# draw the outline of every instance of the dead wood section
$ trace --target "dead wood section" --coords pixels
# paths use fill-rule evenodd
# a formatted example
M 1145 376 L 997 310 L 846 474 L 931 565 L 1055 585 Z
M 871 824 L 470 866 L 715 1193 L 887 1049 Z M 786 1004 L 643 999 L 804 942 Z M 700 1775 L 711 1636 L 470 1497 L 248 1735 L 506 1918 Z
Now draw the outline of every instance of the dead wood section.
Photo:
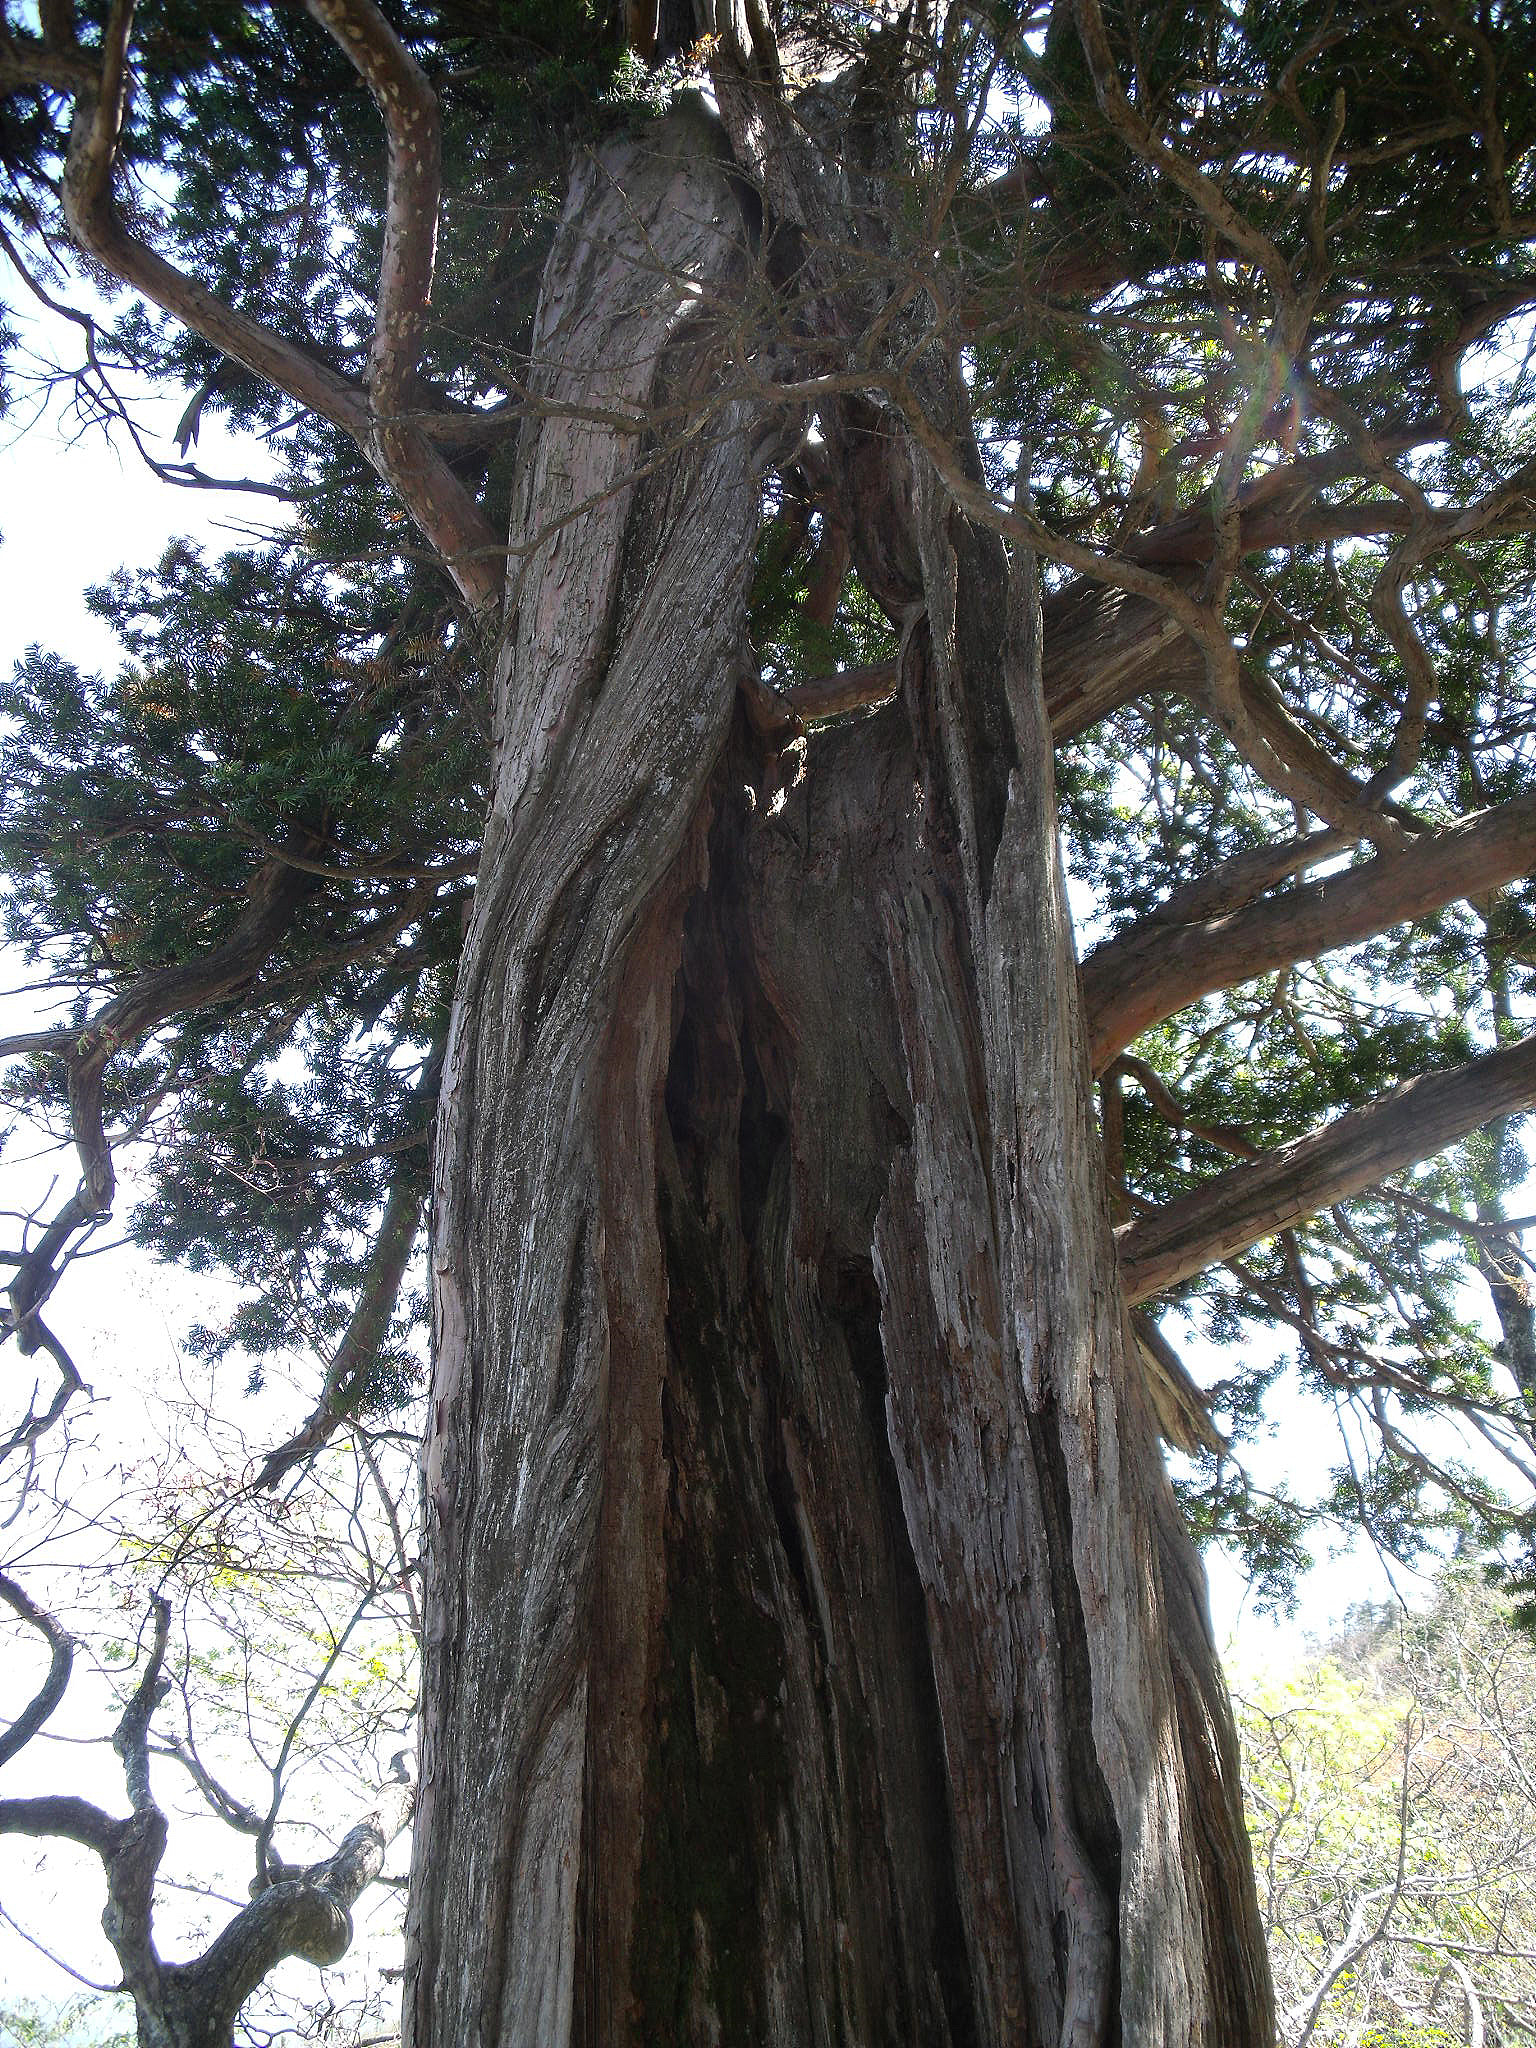
M 1203 2037 L 1267 2045 L 1272 2025 L 1221 1684 L 1113 1277 L 1060 871 L 1030 563 L 954 512 L 921 449 L 856 402 L 831 416 L 832 456 L 860 493 L 852 543 L 864 581 L 909 631 L 896 702 L 870 722 L 781 756 L 733 722 L 745 587 L 729 577 L 759 516 L 751 425 L 664 451 L 640 483 L 618 417 L 709 373 L 711 335 L 680 275 L 724 297 L 744 256 L 715 132 L 677 123 L 578 175 L 543 283 L 551 401 L 522 446 L 513 539 L 528 561 L 500 678 L 498 778 L 445 1073 L 439 1138 L 422 1800 L 409 1931 L 405 2030 L 414 2047 L 722 2039 L 784 2044 L 827 2038 L 993 2045 Z M 750 136 L 774 208 L 808 207 L 807 123 Z M 624 263 L 618 219 L 661 260 Z M 598 508 L 577 526 L 558 522 L 567 499 Z

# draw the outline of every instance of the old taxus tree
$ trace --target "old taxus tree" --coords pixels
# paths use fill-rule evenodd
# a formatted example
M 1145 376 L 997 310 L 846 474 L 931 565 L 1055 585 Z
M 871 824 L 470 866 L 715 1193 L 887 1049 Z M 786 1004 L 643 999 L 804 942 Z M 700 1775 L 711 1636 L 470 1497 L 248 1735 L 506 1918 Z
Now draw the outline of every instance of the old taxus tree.
M 1398 1551 L 1441 1529 L 1527 1572 L 1536 1348 L 1518 1212 L 1518 1116 L 1533 1100 L 1533 370 L 1536 97 L 1529 13 L 1507 0 L 1181 8 L 724 5 L 222 5 L 44 2 L 0 43 L 5 244 L 16 287 L 74 323 L 74 400 L 136 432 L 122 366 L 189 394 L 170 480 L 196 484 L 199 420 L 219 409 L 282 451 L 273 530 L 215 562 L 186 547 L 97 594 L 129 657 L 110 682 L 36 651 L 7 700 L 4 818 L 12 938 L 40 963 L 53 1009 L 8 1045 L 12 1104 L 68 1133 L 79 1186 L 12 1246 L 9 1336 L 58 1379 L 15 1425 L 21 1454 L 68 1408 L 70 1259 L 112 1208 L 121 1145 L 147 1146 L 140 1240 L 253 1283 L 209 1353 L 253 1360 L 302 1340 L 328 1360 L 315 1409 L 246 1481 L 292 1488 L 322 1443 L 408 1391 L 413 1254 L 430 1221 L 422 1700 L 403 2024 L 413 2048 L 628 2042 L 1267 2045 L 1272 2001 L 1237 1790 L 1234 1741 L 1192 1534 L 1225 1533 L 1282 1582 L 1315 1513 L 1355 1516 Z M 108 1865 L 110 1928 L 147 2042 L 216 2042 L 274 1954 L 333 1950 L 381 1830 L 304 1870 L 268 1866 L 216 1963 L 163 1964 L 151 1936 L 158 1829 L 141 1747 L 167 1651 L 161 1629 L 120 1730 L 134 1817 L 12 1797 L 0 1824 L 76 1833 Z M 1316 1398 L 1286 1486 L 1257 1487 L 1242 1462 L 1267 1380 L 1285 1368 Z M 1177 1357 L 1188 1327 L 1224 1341 L 1227 1377 L 1202 1395 Z

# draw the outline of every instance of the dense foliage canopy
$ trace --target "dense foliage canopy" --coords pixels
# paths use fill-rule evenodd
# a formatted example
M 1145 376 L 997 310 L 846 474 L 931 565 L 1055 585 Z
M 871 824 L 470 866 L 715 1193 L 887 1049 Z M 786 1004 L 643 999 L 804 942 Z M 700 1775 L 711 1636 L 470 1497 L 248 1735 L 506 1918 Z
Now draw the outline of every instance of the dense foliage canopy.
M 0 242 L 13 298 L 55 319 L 52 368 L 11 350 L 5 400 L 23 421 L 39 379 L 192 488 L 200 423 L 218 413 L 257 437 L 254 538 L 214 561 L 188 545 L 92 593 L 125 649 L 116 675 L 86 676 L 39 643 L 7 686 L 0 758 L 6 933 L 40 1015 L 3 1044 L 8 1112 L 77 1149 L 79 1190 L 16 1230 L 7 1335 L 55 1364 L 59 1390 L 7 1419 L 5 1448 L 22 1475 L 79 1384 L 69 1350 L 69 1266 L 113 1209 L 119 1154 L 138 1162 L 134 1236 L 168 1261 L 235 1274 L 245 1298 L 195 1344 L 239 1373 L 299 1348 L 316 1359 L 317 1402 L 258 1472 L 274 1485 L 335 1434 L 396 1413 L 422 1369 L 419 1269 L 434 1105 L 495 744 L 488 678 L 516 608 L 520 561 L 504 544 L 520 431 L 553 402 L 532 342 L 535 301 L 571 162 L 619 132 L 643 138 L 679 108 L 727 140 L 717 109 L 747 78 L 812 117 L 821 91 L 880 142 L 888 171 L 849 170 L 843 240 L 811 237 L 738 162 L 751 288 L 705 310 L 716 368 L 685 405 L 592 414 L 631 435 L 638 475 L 750 402 L 770 437 L 741 718 L 791 752 L 891 696 L 909 628 L 856 566 L 857 482 L 829 460 L 829 418 L 910 433 L 961 513 L 1042 560 L 1044 678 L 1121 1269 L 1189 1518 L 1242 1546 L 1266 1594 L 1283 1599 L 1318 1520 L 1363 1527 L 1394 1557 L 1461 1542 L 1528 1590 L 1536 1580 L 1536 1332 L 1521 1116 L 1536 1100 L 1536 29 L 1526 0 L 1257 0 L 1192 8 L 781 5 L 713 16 L 525 1 L 290 8 L 53 0 L 5 11 L 0 45 Z M 144 378 L 187 396 L 175 457 L 146 441 L 126 392 Z M 1296 1439 L 1281 1480 L 1266 1454 L 1264 1402 L 1284 1374 Z M 972 417 L 952 419 L 934 361 L 954 365 Z
M 899 241 L 886 262 L 882 329 L 798 368 L 764 525 L 753 628 L 770 686 L 880 677 L 898 637 L 849 568 L 834 492 L 800 426 L 820 390 L 922 411 L 904 376 L 935 331 L 964 357 L 986 473 L 955 488 L 1043 550 L 1058 774 L 1093 998 L 1179 938 L 1183 961 L 1132 1045 L 1117 1013 L 1101 1046 L 1106 1136 L 1124 1218 L 1140 1214 L 1394 1086 L 1519 1038 L 1531 983 L 1528 804 L 1532 745 L 1532 84 L 1523 10 L 1263 7 L 1117 15 L 958 15 L 886 36 L 856 10 L 808 11 L 803 38 L 894 66 L 917 115 L 891 187 Z M 186 547 L 92 598 L 121 633 L 127 665 L 113 678 L 83 677 L 39 645 L 8 687 L 4 771 L 8 930 L 58 1021 L 15 1043 L 9 1101 L 81 1143 L 90 1173 L 110 1174 L 104 1141 L 148 1144 L 150 1184 L 133 1229 L 160 1253 L 255 1282 L 233 1324 L 200 1340 L 251 1359 L 298 1342 L 334 1356 L 354 1305 L 370 1317 L 331 1395 L 386 1406 L 410 1372 L 404 1321 L 385 1335 L 419 1215 L 434 1066 L 475 858 L 486 746 L 483 634 L 349 434 L 225 355 L 210 337 L 68 257 L 59 209 L 74 85 L 123 27 L 85 12 L 76 26 L 6 30 L 3 207 L 13 292 L 72 312 L 79 352 L 54 372 L 81 417 L 133 426 L 113 380 L 130 367 L 190 393 L 172 480 L 195 483 L 198 422 L 209 407 L 264 435 L 280 460 L 269 534 L 215 562 Z M 1203 1525 L 1241 1532 L 1277 1586 L 1318 1506 L 1405 1550 L 1450 1517 L 1491 1541 L 1508 1524 L 1488 1452 L 1516 1497 L 1528 1491 L 1535 1359 L 1524 1257 L 1505 1211 L 1526 1170 L 1517 1126 L 1490 1097 L 1487 1124 L 1439 1156 L 1179 1281 L 1161 1298 L 1230 1360 L 1213 1403 L 1238 1455 L 1206 1451 L 1186 1498 Z M 115 175 L 124 233 L 338 379 L 357 381 L 373 327 L 384 205 L 384 141 L 369 93 L 321 23 L 255 9 L 152 7 L 137 14 Z M 442 109 L 442 218 L 418 399 L 434 447 L 496 531 L 515 445 L 533 297 L 568 154 L 705 82 L 707 45 L 657 55 L 581 9 L 485 6 L 400 16 Z M 1443 903 L 1432 884 L 1351 925 L 1309 912 L 1304 878 L 1406 863 L 1469 813 L 1518 825 L 1521 846 Z M 1291 1365 L 1339 1418 L 1337 1450 L 1261 1493 L 1244 1483 L 1240 1447 L 1274 1373 Z M 760 302 L 731 313 L 742 382 L 769 390 L 799 326 L 793 252 L 766 252 Z M 95 1197 L 24 1267 L 16 1325 L 26 1342 Z M 1229 988 L 1236 933 L 1209 922 L 1267 902 L 1297 917 Z M 1480 1457 L 1453 1468 L 1445 1433 L 1420 1425 L 1447 1412 L 1471 1425 Z M 1498 1337 L 1465 1282 L 1469 1261 L 1493 1290 Z M 34 370 L 19 362 L 10 401 L 24 417 Z

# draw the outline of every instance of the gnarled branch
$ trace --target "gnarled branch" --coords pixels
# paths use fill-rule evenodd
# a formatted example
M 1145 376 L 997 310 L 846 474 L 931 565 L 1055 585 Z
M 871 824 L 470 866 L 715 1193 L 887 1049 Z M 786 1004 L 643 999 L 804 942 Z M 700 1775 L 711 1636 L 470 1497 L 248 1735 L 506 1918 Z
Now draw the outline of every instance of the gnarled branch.
M 72 1671 L 73 1640 L 51 1614 L 36 1605 L 17 1582 L 0 1572 L 0 1597 L 21 1620 L 44 1637 L 50 1648 L 50 1667 L 36 1693 L 10 1727 L 0 1734 L 0 1767 L 16 1755 L 47 1721 L 62 1700 Z
M 77 245 L 110 272 L 211 344 L 349 435 L 404 504 L 477 615 L 493 614 L 501 601 L 500 552 L 484 516 L 419 423 L 398 419 L 412 394 L 431 281 L 438 193 L 436 104 L 427 81 L 370 0 L 315 0 L 310 10 L 336 38 L 369 86 L 384 118 L 389 154 L 389 188 L 384 255 L 366 389 L 335 370 L 315 351 L 287 339 L 226 303 L 195 278 L 178 269 L 129 229 L 115 205 L 114 174 L 131 85 L 128 52 L 134 10 L 132 0 L 114 0 L 95 63 L 72 37 L 62 49 L 56 39 L 10 64 L 62 63 L 76 97 L 62 187 L 66 219 Z
M 386 1854 L 414 1812 L 414 1789 L 402 1755 L 374 1810 L 353 1826 L 331 1856 L 300 1870 L 289 1867 L 236 1914 L 198 1958 L 186 1964 L 165 1964 L 155 1949 L 152 1922 L 154 1888 L 167 1837 L 166 1821 L 149 1784 L 149 1726 L 167 1685 L 164 1672 L 171 1617 L 170 1603 L 158 1597 L 152 1602 L 153 1632 L 145 1667 L 120 1717 L 112 1742 L 123 1764 L 132 1812 L 118 1819 L 81 1797 L 64 1794 L 0 1799 L 0 1834 L 67 1839 L 95 1851 L 103 1864 L 109 1895 L 101 1921 L 122 1968 L 122 1989 L 135 1999 L 142 2039 L 177 2048 L 229 2048 L 239 2009 L 275 1965 L 291 1954 L 321 1966 L 338 1961 L 352 1940 L 351 1906 L 382 1869 Z M 0 1598 L 55 1639 L 55 1673 L 66 1636 L 9 1581 L 0 1576 Z M 61 1696 L 68 1668 L 55 1689 Z

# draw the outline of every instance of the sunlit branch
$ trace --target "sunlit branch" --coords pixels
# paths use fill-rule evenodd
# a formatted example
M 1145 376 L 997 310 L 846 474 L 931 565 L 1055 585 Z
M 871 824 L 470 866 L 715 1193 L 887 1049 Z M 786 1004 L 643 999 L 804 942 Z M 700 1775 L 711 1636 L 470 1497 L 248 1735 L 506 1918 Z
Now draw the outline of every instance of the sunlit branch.
M 500 607 L 503 555 L 485 518 L 429 436 L 403 416 L 416 400 L 419 364 L 431 293 L 440 202 L 441 139 L 436 98 L 426 78 L 373 0 L 305 0 L 310 13 L 327 29 L 364 81 L 380 113 L 387 143 L 388 171 L 383 250 L 367 372 L 368 422 L 359 442 L 383 478 L 395 488 L 443 560 L 458 587 L 477 613 L 492 614 Z
M 1298 886 L 1227 914 L 1173 927 L 1159 918 L 1145 920 L 1096 949 L 1083 963 L 1083 987 L 1093 1068 L 1098 1073 L 1144 1030 L 1203 996 L 1424 916 L 1459 898 L 1483 894 L 1523 875 L 1536 865 L 1536 796 L 1527 794 L 1334 875 Z
M 1130 1303 L 1143 1300 L 1437 1152 L 1493 1118 L 1530 1108 L 1536 1101 L 1536 1036 L 1448 1071 L 1415 1078 L 1366 1107 L 1346 1113 L 1321 1130 L 1217 1176 L 1192 1192 L 1117 1231 L 1122 1280 Z
M 410 395 L 426 308 L 436 216 L 437 164 L 435 105 L 418 69 L 369 0 L 317 0 L 313 10 L 357 63 L 385 114 L 390 156 L 390 207 L 376 331 L 366 389 L 333 369 L 314 351 L 279 335 L 230 306 L 195 278 L 173 266 L 126 226 L 112 190 L 131 85 L 128 49 L 134 11 L 130 0 L 114 0 L 95 63 L 72 40 L 64 51 L 76 100 L 62 189 L 69 229 L 81 249 L 192 331 L 351 437 L 387 483 L 396 490 L 476 614 L 493 613 L 500 603 L 500 559 L 493 535 L 472 499 L 427 437 L 417 427 L 395 425 L 390 417 Z M 430 193 L 432 204 L 426 221 L 411 220 L 412 205 Z
M 62 189 L 67 221 L 78 245 L 111 272 L 226 353 L 361 441 L 366 431 L 366 404 L 361 391 L 307 350 L 285 340 L 230 307 L 199 282 L 174 268 L 128 229 L 118 211 L 112 187 L 130 89 L 128 49 L 134 10 L 130 0 L 114 0 L 103 36 L 97 65 L 79 78 Z

